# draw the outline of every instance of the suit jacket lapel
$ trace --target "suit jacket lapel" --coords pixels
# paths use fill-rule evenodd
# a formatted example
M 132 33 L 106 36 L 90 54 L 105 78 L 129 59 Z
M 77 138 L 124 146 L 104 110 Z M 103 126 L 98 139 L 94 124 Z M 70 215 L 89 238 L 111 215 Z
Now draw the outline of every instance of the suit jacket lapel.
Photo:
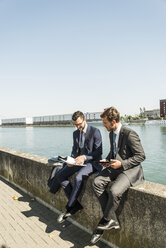
M 87 129 L 85 135 L 85 139 L 86 141 L 87 137 L 89 137 L 90 130 L 90 126 L 88 124 Z
M 77 149 L 79 149 L 79 145 L 80 131 L 79 130 L 75 131 L 78 132 L 76 134 L 75 141 L 76 139 Z

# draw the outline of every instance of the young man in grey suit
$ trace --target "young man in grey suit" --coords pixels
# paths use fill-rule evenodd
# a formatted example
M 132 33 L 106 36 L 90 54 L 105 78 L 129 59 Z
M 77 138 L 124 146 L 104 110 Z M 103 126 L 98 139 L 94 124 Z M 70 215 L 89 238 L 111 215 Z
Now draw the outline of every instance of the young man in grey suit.
M 59 189 L 62 186 L 68 199 L 68 203 L 63 211 L 59 216 L 57 220 L 61 224 L 65 219 L 83 208 L 77 199 L 82 187 L 83 181 L 96 171 L 101 171 L 102 167 L 99 163 L 94 163 L 94 161 L 98 161 L 101 159 L 102 151 L 102 141 L 101 134 L 98 128 L 88 125 L 84 115 L 81 111 L 77 111 L 72 115 L 73 124 L 76 126 L 77 130 L 73 132 L 73 146 L 71 156 L 75 159 L 76 165 L 67 164 L 57 173 L 51 186 L 50 191 L 55 194 Z M 68 178 L 77 172 L 77 174 L 75 177 L 73 188 Z M 86 166 L 80 166 L 80 164 L 84 164 Z
M 93 186 L 94 191 L 100 203 L 103 212 L 103 216 L 99 223 L 97 227 L 94 231 L 91 239 L 91 243 L 96 243 L 100 239 L 102 235 L 104 230 L 115 229 L 119 229 L 120 227 L 116 214 L 116 211 L 118 207 L 123 194 L 130 186 L 135 186 L 143 182 L 144 178 L 141 163 L 145 158 L 145 154 L 139 138 L 136 132 L 124 126 L 120 122 L 120 113 L 113 107 L 108 108 L 104 110 L 104 111 L 101 115 L 102 120 L 105 127 L 109 133 L 110 143 L 110 151 L 106 159 L 101 160 L 105 169 L 100 172 L 98 176 L 94 179 Z M 106 188 L 110 181 L 112 184 L 108 192 L 107 193 Z

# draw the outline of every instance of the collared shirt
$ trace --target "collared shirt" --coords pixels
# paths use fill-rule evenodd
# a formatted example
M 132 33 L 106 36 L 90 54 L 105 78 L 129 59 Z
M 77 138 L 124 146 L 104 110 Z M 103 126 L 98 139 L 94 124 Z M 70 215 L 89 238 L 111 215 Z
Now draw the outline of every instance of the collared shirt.
M 120 132 L 122 125 L 123 124 L 119 123 L 118 128 L 114 131 L 113 131 L 116 135 L 115 144 L 116 142 L 116 151 L 118 147 L 119 137 Z
M 84 134 L 86 134 L 88 125 L 87 122 L 83 130 Z

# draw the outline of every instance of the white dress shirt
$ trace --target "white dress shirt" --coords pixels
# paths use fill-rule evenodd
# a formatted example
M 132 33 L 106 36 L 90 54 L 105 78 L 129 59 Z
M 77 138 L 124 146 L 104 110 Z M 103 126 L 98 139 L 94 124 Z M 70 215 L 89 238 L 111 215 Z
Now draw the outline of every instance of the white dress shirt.
M 114 131 L 113 131 L 116 135 L 115 144 L 116 142 L 116 151 L 117 151 L 119 139 L 119 136 L 122 125 L 123 124 L 119 123 L 118 128 Z

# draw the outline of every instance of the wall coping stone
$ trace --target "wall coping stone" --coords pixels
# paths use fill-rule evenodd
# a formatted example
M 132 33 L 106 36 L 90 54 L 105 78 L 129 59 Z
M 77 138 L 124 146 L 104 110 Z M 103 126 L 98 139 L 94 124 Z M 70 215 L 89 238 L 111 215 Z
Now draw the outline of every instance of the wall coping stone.
M 163 185 L 161 184 L 148 181 L 145 180 L 144 183 L 134 187 L 129 188 L 132 189 L 142 192 L 159 196 L 165 198 L 166 198 L 166 185 Z M 34 154 L 27 153 L 15 150 L 10 148 L 0 147 L 0 151 L 1 151 L 18 156 L 24 158 L 44 164 L 47 166 L 52 166 L 48 161 L 49 159 L 45 157 Z

